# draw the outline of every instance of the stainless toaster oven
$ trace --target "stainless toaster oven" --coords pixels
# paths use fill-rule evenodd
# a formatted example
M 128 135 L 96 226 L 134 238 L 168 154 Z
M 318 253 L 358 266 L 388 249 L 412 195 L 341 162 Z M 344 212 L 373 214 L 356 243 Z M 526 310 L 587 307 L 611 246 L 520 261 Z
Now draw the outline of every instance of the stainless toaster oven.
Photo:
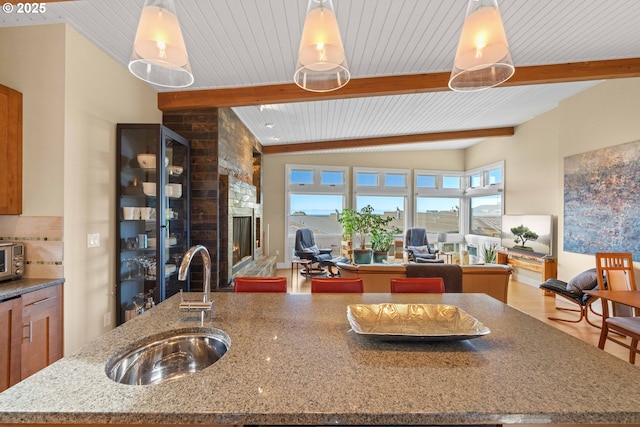
M 0 281 L 10 280 L 22 277 L 24 273 L 24 245 L 20 243 L 5 242 L 5 243 L 0 242 Z

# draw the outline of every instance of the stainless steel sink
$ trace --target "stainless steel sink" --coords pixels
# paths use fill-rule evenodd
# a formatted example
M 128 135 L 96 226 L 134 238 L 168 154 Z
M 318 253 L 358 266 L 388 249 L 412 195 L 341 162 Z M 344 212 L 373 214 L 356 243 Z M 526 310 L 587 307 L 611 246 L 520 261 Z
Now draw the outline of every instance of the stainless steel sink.
M 191 328 L 171 331 L 149 337 L 120 352 L 109 360 L 106 366 L 106 373 L 109 378 L 120 383 L 134 385 L 149 385 L 180 378 L 202 370 L 219 360 L 228 350 L 230 346 L 230 337 L 223 331 L 211 328 Z

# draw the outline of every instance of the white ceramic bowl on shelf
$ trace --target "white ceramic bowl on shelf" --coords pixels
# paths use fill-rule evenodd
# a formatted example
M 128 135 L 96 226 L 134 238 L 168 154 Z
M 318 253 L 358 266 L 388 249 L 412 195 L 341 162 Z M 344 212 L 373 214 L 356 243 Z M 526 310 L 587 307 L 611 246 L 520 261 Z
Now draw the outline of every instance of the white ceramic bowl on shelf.
M 156 155 L 154 154 L 142 153 L 144 154 L 138 154 L 137 157 L 138 162 L 141 168 L 146 169 L 156 169 Z M 165 167 L 167 167 L 169 162 L 169 158 L 165 156 Z
M 144 182 L 142 183 L 143 187 L 143 193 L 148 196 L 155 196 L 156 194 L 156 183 L 154 182 Z
M 167 195 L 170 197 L 176 198 L 180 198 L 182 195 L 182 184 L 174 183 L 172 183 L 167 185 L 168 188 L 170 188 Z
M 156 167 L 156 155 L 154 154 L 148 154 L 144 153 L 146 154 L 141 154 L 137 155 L 137 159 L 139 164 L 141 168 L 146 169 L 155 169 Z
M 169 174 L 172 175 L 177 176 L 181 175 L 183 171 L 183 167 L 174 165 L 169 167 Z

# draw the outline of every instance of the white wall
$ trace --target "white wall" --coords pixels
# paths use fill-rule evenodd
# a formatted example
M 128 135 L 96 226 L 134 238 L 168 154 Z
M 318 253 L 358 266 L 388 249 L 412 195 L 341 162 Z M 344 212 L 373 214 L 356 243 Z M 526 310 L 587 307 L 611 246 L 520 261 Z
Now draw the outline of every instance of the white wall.
M 65 92 L 64 193 L 64 257 L 66 285 L 65 290 L 65 352 L 72 351 L 108 331 L 115 323 L 115 230 L 117 219 L 116 184 L 120 182 L 116 172 L 116 123 L 162 123 L 162 113 L 156 108 L 157 96 L 153 90 L 71 28 L 66 26 Z M 87 237 L 88 233 L 100 233 L 101 247 L 87 249 Z M 104 327 L 104 313 L 110 313 L 111 325 Z

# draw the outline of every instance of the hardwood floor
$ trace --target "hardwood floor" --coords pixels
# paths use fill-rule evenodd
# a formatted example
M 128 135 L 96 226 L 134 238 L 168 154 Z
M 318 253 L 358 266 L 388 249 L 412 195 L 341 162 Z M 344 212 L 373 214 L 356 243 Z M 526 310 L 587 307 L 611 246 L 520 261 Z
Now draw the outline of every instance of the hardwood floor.
M 508 300 L 509 305 L 590 344 L 597 347 L 600 333 L 600 329 L 592 326 L 583 320 L 578 323 L 571 323 L 551 320 L 547 318 L 551 316 L 572 319 L 578 319 L 578 313 L 556 309 L 556 306 L 573 309 L 574 305 L 551 296 L 545 296 L 541 290 L 532 286 L 511 280 L 509 285 Z M 287 277 L 290 293 L 310 293 L 310 279 L 294 272 L 293 277 L 289 269 L 278 270 L 278 275 Z M 612 342 L 606 342 L 605 351 L 624 360 L 628 360 L 628 350 L 623 347 Z M 601 317 L 593 315 L 589 318 L 598 325 L 601 321 Z M 593 308 L 600 313 L 600 306 L 596 301 Z

